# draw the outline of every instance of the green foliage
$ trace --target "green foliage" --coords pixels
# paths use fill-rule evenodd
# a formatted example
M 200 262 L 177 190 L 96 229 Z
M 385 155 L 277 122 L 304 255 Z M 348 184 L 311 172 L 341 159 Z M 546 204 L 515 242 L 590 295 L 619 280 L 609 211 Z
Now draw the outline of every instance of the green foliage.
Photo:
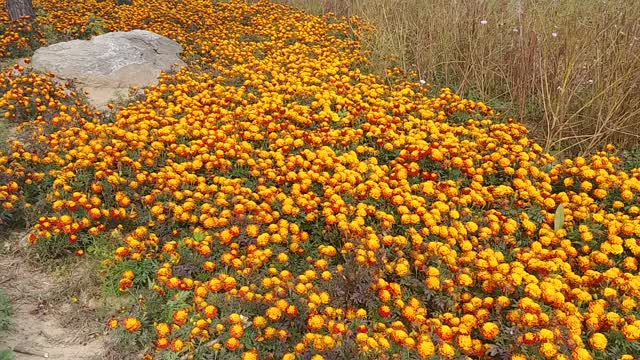
M 4 332 L 10 329 L 12 323 L 11 318 L 13 314 L 13 311 L 11 303 L 4 291 L 0 290 L 0 333 Z
M 81 30 L 83 37 L 90 38 L 94 36 L 101 35 L 106 32 L 105 28 L 105 24 L 104 20 L 100 17 L 94 14 L 90 14 L 89 18 L 85 27 Z
M 0 360 L 16 360 L 15 353 L 9 350 L 0 350 Z
M 624 152 L 621 157 L 623 161 L 623 165 L 622 166 L 625 171 L 630 171 L 637 168 L 640 168 L 640 145 Z
M 0 291 L 0 337 L 2 337 L 3 333 L 7 331 L 11 328 L 12 324 L 12 319 L 13 311 L 11 303 L 9 299 L 2 289 Z M 10 350 L 0 350 L 0 360 L 15 360 L 15 354 Z
M 11 138 L 12 133 L 11 135 L 12 130 L 10 125 L 5 122 L 1 120 L 0 125 L 0 153 L 8 154 L 10 149 L 9 143 Z

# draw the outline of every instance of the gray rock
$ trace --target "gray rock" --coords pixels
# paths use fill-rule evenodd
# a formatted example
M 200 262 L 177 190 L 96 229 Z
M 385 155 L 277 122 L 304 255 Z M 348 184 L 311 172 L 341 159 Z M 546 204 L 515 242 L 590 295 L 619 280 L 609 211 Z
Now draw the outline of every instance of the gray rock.
M 32 68 L 37 71 L 54 73 L 59 79 L 74 80 L 79 87 L 87 93 L 90 103 L 99 109 L 103 109 L 109 103 L 121 97 L 127 98 L 129 87 L 144 87 L 157 84 L 161 71 L 168 71 L 186 65 L 179 57 L 182 47 L 174 41 L 149 31 L 141 30 L 135 30 L 127 32 L 113 32 L 94 37 L 90 40 L 76 40 L 58 43 L 38 49 L 32 57 Z

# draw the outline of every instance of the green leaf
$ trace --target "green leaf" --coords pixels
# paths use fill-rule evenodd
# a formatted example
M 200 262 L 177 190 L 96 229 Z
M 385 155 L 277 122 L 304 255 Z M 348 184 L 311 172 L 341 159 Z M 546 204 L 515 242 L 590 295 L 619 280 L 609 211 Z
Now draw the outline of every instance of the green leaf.
M 554 225 L 554 231 L 557 231 L 563 228 L 565 217 L 563 204 L 559 204 L 555 212 Z
M 197 231 L 193 233 L 193 239 L 199 242 L 204 240 L 205 236 L 204 232 L 198 231 Z

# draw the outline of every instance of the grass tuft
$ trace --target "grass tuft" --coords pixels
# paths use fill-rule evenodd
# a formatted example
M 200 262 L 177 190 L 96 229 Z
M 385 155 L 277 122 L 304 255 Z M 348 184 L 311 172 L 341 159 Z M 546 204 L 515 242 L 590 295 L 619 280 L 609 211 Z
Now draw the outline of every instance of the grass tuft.
M 9 299 L 3 290 L 0 290 L 0 333 L 8 331 L 11 328 L 12 324 L 11 318 L 13 313 L 12 305 Z
M 12 307 L 11 302 L 4 291 L 0 289 L 0 336 L 3 336 L 5 332 L 11 329 L 12 325 L 12 319 L 13 311 Z M 0 349 L 0 360 L 15 360 L 15 354 L 10 350 L 6 350 Z

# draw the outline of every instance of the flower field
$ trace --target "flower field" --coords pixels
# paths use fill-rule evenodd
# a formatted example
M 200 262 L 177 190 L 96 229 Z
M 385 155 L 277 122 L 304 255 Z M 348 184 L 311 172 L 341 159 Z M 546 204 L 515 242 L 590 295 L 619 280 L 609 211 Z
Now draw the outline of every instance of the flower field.
M 640 225 L 640 170 L 623 171 L 613 146 L 591 157 L 558 161 L 527 137 L 527 129 L 483 103 L 462 98 L 448 89 L 436 91 L 393 69 L 387 81 L 370 74 L 357 37 L 370 27 L 356 18 L 317 17 L 273 3 L 142 0 L 118 7 L 114 1 L 36 1 L 39 24 L 9 23 L 5 12 L 0 12 L 0 55 L 10 58 L 48 42 L 48 36 L 86 38 L 98 25 L 109 31 L 143 28 L 171 38 L 183 45 L 188 66 L 176 74 L 164 74 L 159 85 L 145 90 L 145 96 L 110 115 L 90 109 L 79 94 L 45 74 L 34 74 L 17 65 L 5 72 L 0 87 L 0 116 L 5 122 L 22 124 L 0 158 L 0 217 L 4 223 L 25 222 L 34 228 L 28 240 L 51 256 L 84 255 L 98 257 L 109 275 L 105 278 L 122 296 L 136 299 L 105 325 L 155 359 L 331 359 L 358 358 L 405 359 L 636 359 L 640 353 L 640 276 L 638 272 Z

